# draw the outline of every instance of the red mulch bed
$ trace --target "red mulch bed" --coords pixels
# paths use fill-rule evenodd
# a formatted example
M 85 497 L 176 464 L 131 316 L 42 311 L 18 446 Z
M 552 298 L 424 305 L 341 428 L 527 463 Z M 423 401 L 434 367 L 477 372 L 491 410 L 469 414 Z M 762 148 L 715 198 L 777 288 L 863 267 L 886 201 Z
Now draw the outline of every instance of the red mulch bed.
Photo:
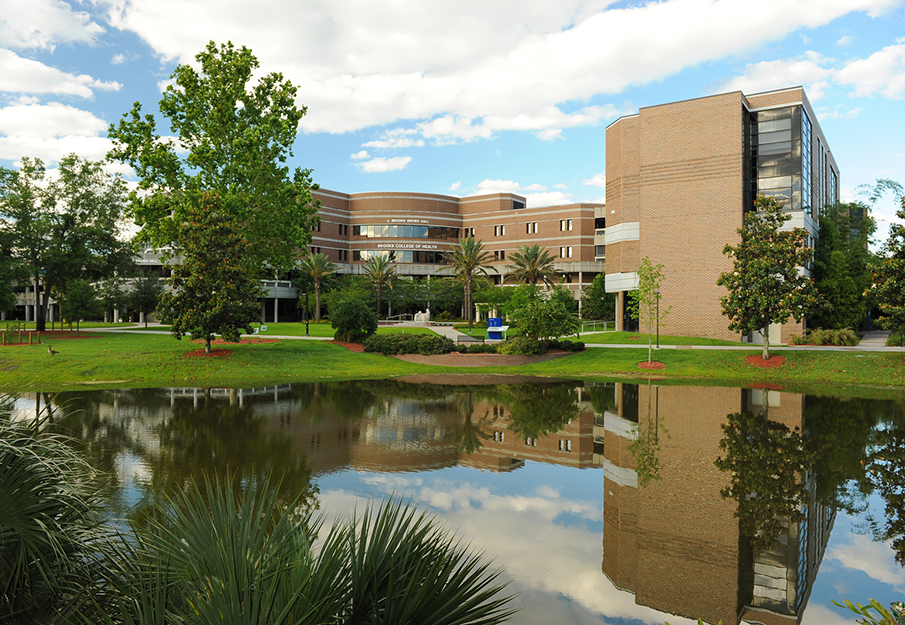
M 752 389 L 763 390 L 771 390 L 780 391 L 785 390 L 783 386 L 778 384 L 764 383 L 752 385 L 748 387 Z
M 771 356 L 769 360 L 764 360 L 761 354 L 748 356 L 745 360 L 748 364 L 755 367 L 767 369 L 773 369 L 781 367 L 782 365 L 786 363 L 786 358 L 779 356 Z
M 18 334 L 12 331 L 7 334 L 7 340 L 6 347 L 24 346 L 44 344 L 49 340 L 58 341 L 56 340 L 93 339 L 100 338 L 100 334 L 88 333 L 78 335 L 74 332 L 64 331 L 46 331 L 40 333 L 41 342 L 38 343 L 37 331 L 32 331 L 33 335 L 33 343 L 29 344 L 27 331 L 22 333 L 22 342 L 16 343 L 10 342 Z
M 212 349 L 208 355 L 203 348 L 201 349 L 191 351 L 184 354 L 185 357 L 194 358 L 198 357 L 205 358 L 229 358 L 232 354 L 232 350 L 218 349 Z
M 252 344 L 275 343 L 280 342 L 280 339 L 249 337 L 243 337 L 240 341 L 241 344 Z M 234 345 L 237 343 L 229 343 L 220 338 L 218 338 L 211 341 L 212 345 Z M 199 339 L 191 342 L 198 344 L 203 344 L 204 340 Z
M 643 369 L 654 370 L 660 370 L 665 369 L 665 364 L 661 362 L 657 361 L 653 361 L 649 363 L 646 361 L 638 363 L 638 367 Z
M 349 343 L 334 341 L 328 341 L 328 343 L 340 346 L 345 348 L 353 352 L 363 352 L 364 350 L 363 344 L 359 343 Z

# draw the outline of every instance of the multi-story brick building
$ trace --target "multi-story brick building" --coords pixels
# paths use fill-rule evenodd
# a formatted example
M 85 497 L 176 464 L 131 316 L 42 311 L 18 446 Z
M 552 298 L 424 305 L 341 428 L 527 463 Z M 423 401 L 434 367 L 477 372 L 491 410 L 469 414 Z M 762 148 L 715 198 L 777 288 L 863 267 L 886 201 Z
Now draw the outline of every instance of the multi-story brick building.
M 816 241 L 819 209 L 839 199 L 839 171 L 803 88 L 795 88 L 750 95 L 736 92 L 643 108 L 637 114 L 622 117 L 607 128 L 606 141 L 607 200 L 605 244 L 607 248 L 606 290 L 617 294 L 617 319 L 621 330 L 634 322 L 624 313 L 626 293 L 637 287 L 637 271 L 642 257 L 664 265 L 666 277 L 661 287 L 662 308 L 672 307 L 667 326 L 670 334 L 738 340 L 739 335 L 729 331 L 718 300 L 726 291 L 716 283 L 719 274 L 731 268 L 731 262 L 723 253 L 724 245 L 736 243 L 745 212 L 751 210 L 757 192 L 783 199 L 792 218 L 785 227 L 804 227 Z M 770 328 L 771 340 L 788 340 L 790 332 L 802 332 L 801 324 L 787 324 Z

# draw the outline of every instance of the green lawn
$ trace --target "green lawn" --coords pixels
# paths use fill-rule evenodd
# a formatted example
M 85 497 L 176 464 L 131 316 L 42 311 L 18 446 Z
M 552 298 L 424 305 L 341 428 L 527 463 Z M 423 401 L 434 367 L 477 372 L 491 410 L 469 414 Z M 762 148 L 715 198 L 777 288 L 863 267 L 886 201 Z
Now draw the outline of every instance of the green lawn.
M 73 388 L 200 386 L 243 387 L 292 382 L 344 379 L 383 378 L 413 374 L 448 373 L 486 375 L 490 373 L 529 375 L 582 379 L 662 379 L 670 381 L 725 385 L 777 384 L 789 390 L 804 390 L 818 386 L 824 392 L 845 393 L 851 384 L 890 388 L 889 393 L 900 394 L 905 382 L 905 355 L 898 353 L 866 353 L 803 351 L 781 352 L 788 362 L 777 370 L 764 370 L 747 365 L 745 358 L 750 351 L 663 350 L 654 357 L 667 365 L 663 371 L 645 371 L 638 368 L 638 363 L 646 360 L 647 350 L 594 348 L 556 360 L 517 367 L 457 368 L 410 364 L 393 358 L 349 351 L 325 342 L 288 339 L 268 344 L 227 345 L 229 358 L 187 357 L 186 352 L 201 349 L 201 344 L 148 333 L 91 334 L 81 339 L 54 338 L 52 345 L 60 354 L 51 357 L 47 352 L 47 344 L 0 347 L 0 388 L 10 391 L 57 390 Z
M 258 332 L 257 336 L 297 336 L 302 337 L 306 335 L 304 322 L 265 323 L 267 330 Z M 403 328 L 392 326 L 378 327 L 377 334 L 386 334 L 403 333 L 410 334 L 429 334 L 434 333 L 428 328 Z M 309 336 L 316 337 L 333 337 L 335 331 L 329 323 L 322 323 L 318 324 L 311 322 L 309 326 Z M 147 328 L 147 331 L 169 331 L 170 326 L 159 325 Z M 142 332 L 146 330 L 143 325 L 127 328 L 131 331 Z M 253 325 L 252 328 L 259 328 L 259 325 Z
M 82 322 L 78 325 L 80 329 L 93 328 L 115 328 L 128 329 L 137 327 L 138 324 L 127 322 L 116 323 L 108 322 Z M 18 327 L 26 331 L 30 330 L 34 331 L 36 326 L 35 322 L 11 321 L 4 321 L 0 323 L 0 330 L 6 330 L 13 331 Z M 69 331 L 70 327 L 70 323 L 63 324 L 59 322 L 48 322 L 46 325 L 48 331 Z M 76 324 L 72 323 L 71 327 L 72 331 L 76 332 Z
M 648 343 L 648 335 L 644 334 L 624 332 L 607 332 L 582 335 L 580 340 L 589 344 L 635 344 L 646 347 Z M 731 341 L 680 336 L 660 335 L 660 345 L 673 345 L 734 346 L 743 345 L 738 341 Z M 656 335 L 652 335 L 652 343 L 656 345 Z

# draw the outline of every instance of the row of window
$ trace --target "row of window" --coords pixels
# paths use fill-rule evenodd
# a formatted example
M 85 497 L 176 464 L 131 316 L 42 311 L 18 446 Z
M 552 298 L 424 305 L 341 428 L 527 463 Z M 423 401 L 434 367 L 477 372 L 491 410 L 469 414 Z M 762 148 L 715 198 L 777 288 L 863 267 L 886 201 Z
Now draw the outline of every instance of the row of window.
M 379 224 L 375 225 L 351 225 L 351 236 L 359 236 L 367 238 L 414 238 L 447 240 L 460 238 L 460 231 L 456 228 L 437 226 L 397 225 L 389 224 Z M 526 222 L 526 234 L 536 234 L 539 230 L 539 222 Z M 560 231 L 573 231 L 573 219 L 560 220 Z M 350 232 L 350 226 L 346 224 L 337 224 L 339 236 L 348 236 Z M 494 236 L 504 236 L 506 231 L 506 225 L 495 225 L 494 230 Z M 475 228 L 463 228 L 461 232 L 461 236 L 465 238 L 475 236 Z M 321 224 L 318 224 L 311 229 L 316 232 L 321 232 Z
M 423 264 L 445 264 L 446 252 L 434 251 L 410 250 L 353 250 L 352 257 L 352 261 L 366 261 L 370 258 L 375 257 L 382 257 L 387 258 L 392 262 L 406 264 L 416 263 Z

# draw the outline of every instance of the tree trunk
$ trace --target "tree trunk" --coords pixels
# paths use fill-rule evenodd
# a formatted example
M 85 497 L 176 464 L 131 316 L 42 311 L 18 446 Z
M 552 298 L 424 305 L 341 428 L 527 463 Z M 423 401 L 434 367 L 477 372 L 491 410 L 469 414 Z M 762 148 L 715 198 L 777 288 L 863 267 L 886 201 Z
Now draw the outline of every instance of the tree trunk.
M 209 337 L 205 339 L 205 354 L 210 354 L 211 352 L 211 338 Z
M 320 304 L 320 286 L 318 281 L 315 281 L 315 303 L 316 307 L 315 314 L 315 321 L 318 322 L 320 321 L 320 311 L 321 313 Z M 306 319 L 307 317 L 307 310 L 306 312 Z
M 763 360 L 769 360 L 770 356 L 769 351 L 769 323 L 764 326 L 762 334 L 763 334 L 763 347 L 762 356 Z
M 471 300 L 471 287 L 470 280 L 466 280 L 465 285 L 465 301 L 469 331 L 471 332 L 473 324 L 473 306 Z
M 381 286 L 378 282 L 377 287 L 377 316 L 379 322 L 379 320 L 381 309 Z

